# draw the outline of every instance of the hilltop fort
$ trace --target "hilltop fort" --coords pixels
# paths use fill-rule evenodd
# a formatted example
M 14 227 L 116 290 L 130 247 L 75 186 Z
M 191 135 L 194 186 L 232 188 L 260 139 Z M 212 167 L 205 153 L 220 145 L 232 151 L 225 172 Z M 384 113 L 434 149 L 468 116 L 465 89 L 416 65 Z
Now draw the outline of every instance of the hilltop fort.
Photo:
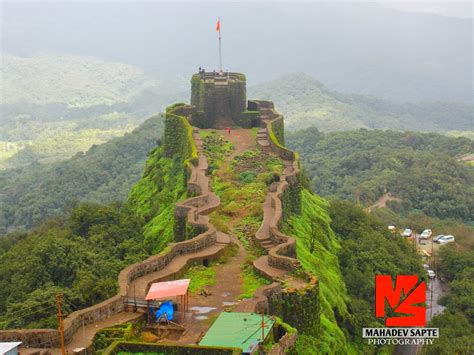
M 301 231 L 294 229 L 288 224 L 290 217 L 302 216 L 302 198 L 311 199 L 301 175 L 298 155 L 284 146 L 284 120 L 270 101 L 246 100 L 246 75 L 239 73 L 208 73 L 201 70 L 191 78 L 191 104 L 180 103 L 167 107 L 163 143 L 151 152 L 142 178 L 131 191 L 128 202 L 131 209 L 145 220 L 144 237 L 153 245 L 168 245 L 158 253 L 141 262 L 128 266 L 119 274 L 117 295 L 96 305 L 74 312 L 64 319 L 64 340 L 68 349 L 84 347 L 93 352 L 115 353 L 119 351 L 139 351 L 236 354 L 268 349 L 273 353 L 283 353 L 294 347 L 299 331 L 316 337 L 320 331 L 320 305 L 319 284 L 310 269 L 303 268 L 298 258 L 295 238 L 283 232 L 282 228 L 303 238 Z M 150 288 L 157 289 L 159 281 L 178 280 L 187 274 L 192 286 L 202 278 L 203 269 L 192 269 L 197 264 L 215 272 L 215 281 L 204 294 L 185 291 L 175 305 L 180 316 L 171 324 L 155 324 L 149 313 L 162 305 L 159 299 L 150 301 Z M 0 340 L 18 340 L 31 349 L 47 348 L 53 354 L 60 353 L 59 346 L 62 332 L 54 329 L 0 331 Z M 110 328 L 114 323 L 133 322 L 145 318 L 148 325 L 144 328 L 163 343 L 130 341 L 123 328 Z M 255 323 L 250 333 L 235 331 L 235 339 L 221 340 L 230 333 L 234 322 L 245 322 L 251 319 Z M 219 327 L 209 327 L 208 316 L 218 317 Z M 328 217 L 320 218 L 321 230 L 328 230 Z M 209 308 L 209 315 L 201 316 L 192 309 Z M 110 339 L 111 333 L 114 340 L 101 345 L 96 339 Z M 254 313 L 266 315 L 261 325 Z M 219 317 L 225 310 L 236 314 Z M 248 345 L 239 346 L 238 336 Z M 307 204 L 320 203 L 308 199 Z M 325 206 L 317 206 L 322 212 Z

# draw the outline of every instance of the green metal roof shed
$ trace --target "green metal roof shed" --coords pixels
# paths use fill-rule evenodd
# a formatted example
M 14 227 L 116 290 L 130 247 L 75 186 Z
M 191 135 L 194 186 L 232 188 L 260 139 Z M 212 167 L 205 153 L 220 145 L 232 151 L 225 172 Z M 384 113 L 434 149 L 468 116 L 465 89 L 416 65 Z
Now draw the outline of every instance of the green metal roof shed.
M 216 346 L 241 348 L 244 354 L 252 352 L 262 341 L 262 314 L 235 312 L 222 312 L 207 332 L 199 344 L 205 346 Z M 265 315 L 263 317 L 263 329 L 264 339 L 266 339 L 272 328 L 275 320 Z

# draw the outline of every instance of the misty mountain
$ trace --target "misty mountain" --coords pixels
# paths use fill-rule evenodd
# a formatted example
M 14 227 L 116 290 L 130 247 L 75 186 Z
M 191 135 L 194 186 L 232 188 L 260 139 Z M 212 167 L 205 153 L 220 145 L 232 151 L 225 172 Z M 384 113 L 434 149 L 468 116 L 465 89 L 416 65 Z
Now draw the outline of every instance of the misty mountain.
M 186 82 L 199 65 L 209 70 L 218 68 L 217 36 L 214 28 L 216 20 L 220 15 L 222 27 L 224 69 L 245 72 L 251 84 L 259 83 L 291 72 L 304 72 L 319 79 L 334 90 L 364 94 L 402 101 L 417 101 L 472 102 L 472 19 L 453 18 L 427 14 L 403 12 L 373 3 L 334 3 L 326 2 L 293 4 L 287 3 L 185 3 L 141 2 L 139 6 L 130 2 L 43 2 L 37 3 L 9 2 L 3 4 L 3 51 L 22 56 L 29 56 L 38 52 L 69 53 L 133 64 L 145 70 Z M 54 24 L 50 20 L 51 12 L 55 14 Z
M 100 144 L 131 131 L 148 117 L 163 110 L 166 105 L 182 98 L 180 85 L 168 80 L 166 82 L 132 65 L 83 56 L 42 54 L 26 58 L 3 54 L 2 71 L 2 95 L 0 123 L 0 169 L 16 168 L 34 163 L 51 163 L 69 158 L 78 152 L 85 152 L 94 144 Z
M 465 104 L 443 103 L 397 103 L 369 96 L 354 94 L 346 94 L 330 90 L 320 82 L 305 74 L 299 73 L 289 75 L 258 85 L 249 88 L 248 96 L 252 98 L 270 100 L 274 102 L 278 110 L 284 114 L 286 129 L 293 130 L 314 126 L 323 131 L 330 131 L 351 130 L 360 128 L 375 129 L 391 129 L 401 131 L 408 130 L 412 131 L 429 132 L 470 131 L 474 130 L 474 114 L 472 106 Z

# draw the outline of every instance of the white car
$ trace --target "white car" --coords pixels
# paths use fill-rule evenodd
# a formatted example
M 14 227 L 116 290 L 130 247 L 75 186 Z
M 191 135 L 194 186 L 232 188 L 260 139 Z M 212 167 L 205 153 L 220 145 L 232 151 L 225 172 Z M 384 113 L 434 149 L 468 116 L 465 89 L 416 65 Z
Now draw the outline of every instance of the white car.
M 433 241 L 436 242 L 441 238 L 445 237 L 443 236 L 445 235 L 438 235 L 434 237 L 433 236 Z
M 394 232 L 396 231 L 396 227 L 393 225 L 389 225 L 388 228 L 389 231 Z
M 404 230 L 402 234 L 402 236 L 407 237 L 411 237 L 411 236 L 413 232 L 411 229 L 408 228 Z
M 437 240 L 436 242 L 440 244 L 445 244 L 455 242 L 455 239 L 453 235 L 445 235 Z
M 429 270 L 429 265 L 427 264 L 423 264 L 423 268 L 426 270 Z
M 432 231 L 431 229 L 427 229 L 423 231 L 420 235 L 419 239 L 429 239 L 432 235 Z
M 436 276 L 435 272 L 432 270 L 427 270 L 428 275 L 430 279 L 434 279 Z

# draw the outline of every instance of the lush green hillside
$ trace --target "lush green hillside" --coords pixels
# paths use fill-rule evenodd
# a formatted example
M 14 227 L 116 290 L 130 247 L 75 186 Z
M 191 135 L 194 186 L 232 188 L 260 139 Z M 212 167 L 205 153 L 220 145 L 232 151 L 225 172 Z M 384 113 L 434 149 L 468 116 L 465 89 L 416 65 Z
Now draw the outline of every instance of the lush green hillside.
M 285 115 L 286 129 L 293 130 L 314 126 L 323 131 L 351 130 L 359 128 L 372 128 L 403 130 L 411 130 L 428 132 L 469 131 L 473 131 L 473 107 L 468 105 L 443 103 L 394 103 L 373 97 L 353 94 L 344 94 L 330 90 L 321 83 L 306 74 L 293 74 L 249 88 L 250 97 L 274 101 L 279 111 Z
M 117 200 L 124 200 L 133 184 L 139 179 L 148 153 L 156 144 L 162 133 L 163 123 L 161 116 L 155 116 L 124 137 L 116 138 L 104 144 L 92 147 L 85 153 L 78 153 L 72 158 L 66 161 L 48 165 L 41 165 L 37 164 L 20 169 L 0 171 L 0 231 L 5 232 L 7 228 L 20 227 L 30 227 L 35 223 L 52 214 L 62 213 L 72 203 L 79 200 L 106 203 Z
M 94 144 L 99 144 L 130 131 L 152 114 L 162 111 L 165 104 L 178 95 L 175 83 L 163 83 L 134 66 L 86 57 L 75 56 L 41 55 L 25 58 L 2 54 L 2 77 L 3 91 L 0 122 L 2 129 L 0 133 L 0 169 L 16 168 L 37 162 L 48 163 L 66 159 L 78 152 L 84 152 Z
M 294 353 L 299 354 L 346 354 L 371 353 L 376 350 L 361 339 L 362 327 L 381 327 L 384 321 L 375 318 L 374 302 L 375 288 L 374 282 L 376 274 L 417 274 L 425 278 L 419 257 L 413 250 L 412 246 L 404 240 L 390 234 L 384 224 L 351 202 L 336 200 L 328 202 L 304 189 L 302 195 L 302 214 L 290 216 L 284 227 L 285 232 L 295 237 L 297 242 L 297 254 L 303 268 L 317 276 L 320 290 L 319 296 L 321 309 L 320 334 L 304 333 L 299 335 Z
M 405 133 L 391 131 L 365 130 L 346 132 L 323 133 L 314 128 L 287 135 L 287 143 L 301 154 L 306 169 L 310 177 L 312 185 L 316 192 L 325 196 L 335 196 L 356 201 L 368 206 L 377 201 L 383 194 L 390 193 L 400 198 L 402 203 L 390 202 L 400 212 L 422 211 L 428 215 L 443 218 L 451 217 L 468 221 L 473 221 L 474 201 L 474 170 L 472 166 L 456 161 L 458 157 L 474 151 L 474 142 L 465 138 L 451 138 L 435 134 Z
M 321 310 L 320 325 L 320 334 L 305 334 L 298 340 L 297 353 L 313 353 L 308 349 L 313 349 L 315 354 L 317 349 L 322 353 L 350 353 L 352 349 L 344 332 L 344 325 L 338 323 L 338 319 L 349 319 L 347 304 L 349 300 L 339 265 L 337 254 L 340 249 L 340 243 L 330 226 L 331 219 L 328 212 L 329 206 L 327 202 L 307 190 L 302 191 L 302 214 L 291 216 L 287 222 L 284 230 L 290 235 L 295 236 L 297 241 L 297 254 L 303 268 L 313 274 L 318 278 L 320 293 L 319 297 Z M 315 239 L 309 238 L 315 230 L 319 231 Z M 308 342 L 314 344 L 308 347 Z

